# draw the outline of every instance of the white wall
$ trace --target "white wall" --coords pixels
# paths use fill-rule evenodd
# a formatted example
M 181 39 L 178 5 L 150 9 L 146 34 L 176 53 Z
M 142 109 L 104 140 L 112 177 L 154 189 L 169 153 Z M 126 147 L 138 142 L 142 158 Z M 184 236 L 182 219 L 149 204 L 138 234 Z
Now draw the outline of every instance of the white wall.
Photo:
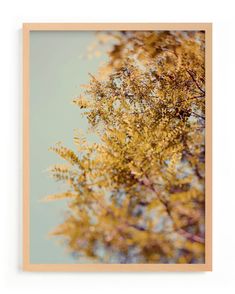
M 156 293 L 160 290 L 164 293 L 206 293 L 209 289 L 220 292 L 223 288 L 225 293 L 235 293 L 235 233 L 234 226 L 235 204 L 234 179 L 235 153 L 234 122 L 235 96 L 234 92 L 235 78 L 235 65 L 234 54 L 235 44 L 234 31 L 235 27 L 233 1 L 177 0 L 158 1 L 154 0 L 118 0 L 114 1 L 108 0 L 73 0 L 61 1 L 57 0 L 19 1 L 8 0 L 0 3 L 0 34 L 1 38 L 0 47 L 0 136 L 0 181 L 1 185 L 0 196 L 0 247 L 0 284 L 3 289 L 2 293 L 48 293 L 53 291 L 57 293 L 71 292 L 84 293 L 120 293 L 120 291 L 134 293 Z M 21 155 L 20 122 L 22 82 L 21 39 L 20 27 L 22 22 L 100 22 L 213 22 L 214 48 L 214 86 L 213 102 L 214 120 L 214 135 L 213 139 L 214 149 L 213 220 L 214 245 L 213 250 L 214 268 L 212 273 L 150 273 L 117 274 L 39 273 L 24 273 L 19 271 L 20 255 L 20 243 L 21 229 L 20 225 Z

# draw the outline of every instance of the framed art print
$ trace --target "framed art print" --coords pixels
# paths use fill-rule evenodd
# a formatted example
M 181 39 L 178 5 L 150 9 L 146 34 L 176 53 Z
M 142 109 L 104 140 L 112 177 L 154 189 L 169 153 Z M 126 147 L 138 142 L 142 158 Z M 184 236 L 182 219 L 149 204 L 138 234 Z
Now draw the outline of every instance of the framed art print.
M 23 25 L 23 117 L 24 121 L 23 148 L 23 269 L 29 271 L 212 271 L 212 215 L 211 186 L 212 118 L 211 93 L 212 25 L 207 23 L 95 24 L 31 23 Z

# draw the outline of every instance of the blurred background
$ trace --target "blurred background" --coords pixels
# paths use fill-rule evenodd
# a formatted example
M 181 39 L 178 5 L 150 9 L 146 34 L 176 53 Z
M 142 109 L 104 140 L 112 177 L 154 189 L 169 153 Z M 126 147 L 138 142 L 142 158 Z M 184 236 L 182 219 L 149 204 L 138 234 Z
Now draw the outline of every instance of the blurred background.
M 89 49 L 94 42 L 96 37 L 94 32 L 46 32 L 35 31 L 30 33 L 30 263 L 74 263 L 75 261 L 62 245 L 55 242 L 55 238 L 48 237 L 48 233 L 54 229 L 59 223 L 63 222 L 66 205 L 65 201 L 41 202 L 42 199 L 49 194 L 53 194 L 64 190 L 63 184 L 55 182 L 49 175 L 47 169 L 52 165 L 60 162 L 59 156 L 47 150 L 58 141 L 62 141 L 65 146 L 74 149 L 73 142 L 73 132 L 76 127 L 87 132 L 88 126 L 86 118 L 81 116 L 81 110 L 72 103 L 73 99 L 81 94 L 81 90 L 80 85 L 88 83 L 89 79 L 88 73 L 95 73 L 101 63 L 105 62 L 105 55 L 98 51 L 94 59 L 89 53 Z M 90 134 L 90 139 L 93 139 Z

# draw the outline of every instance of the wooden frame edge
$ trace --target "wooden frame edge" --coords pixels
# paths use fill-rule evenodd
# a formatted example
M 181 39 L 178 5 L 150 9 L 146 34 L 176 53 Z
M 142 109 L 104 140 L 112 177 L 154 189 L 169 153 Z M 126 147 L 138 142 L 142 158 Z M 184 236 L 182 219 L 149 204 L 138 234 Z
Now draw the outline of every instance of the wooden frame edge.
M 53 30 L 62 31 L 68 31 L 68 30 L 72 31 L 81 30 L 89 31 L 104 30 L 111 30 L 109 31 L 118 30 L 137 30 L 141 31 L 142 30 L 209 30 L 211 27 L 211 23 L 23 23 L 24 30 L 33 31 L 55 31 Z
M 30 220 L 29 213 L 29 28 L 23 24 L 23 265 L 29 264 L 29 251 L 30 247 L 29 240 L 29 224 Z
M 206 224 L 205 228 L 206 232 L 205 257 L 205 262 L 212 272 L 212 24 L 208 24 L 205 29 L 206 37 L 206 50 L 205 54 L 206 76 L 206 135 L 206 162 L 205 171 L 206 175 L 205 182 L 205 189 L 206 200 L 205 213 L 206 215 L 205 220 Z
M 190 272 L 200 272 L 211 271 L 211 267 L 206 264 L 24 264 L 23 271 L 32 272 Z

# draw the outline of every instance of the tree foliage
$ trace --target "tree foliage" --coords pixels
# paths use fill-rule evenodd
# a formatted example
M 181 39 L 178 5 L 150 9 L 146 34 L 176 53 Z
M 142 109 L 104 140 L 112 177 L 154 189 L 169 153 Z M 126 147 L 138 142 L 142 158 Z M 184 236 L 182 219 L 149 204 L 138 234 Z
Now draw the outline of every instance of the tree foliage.
M 89 143 L 85 136 L 78 131 L 74 136 L 75 152 L 59 144 L 50 148 L 65 160 L 65 164 L 55 166 L 50 170 L 54 178 L 67 183 L 67 190 L 60 194 L 50 195 L 49 199 L 68 198 L 68 215 L 64 222 L 56 228 L 53 234 L 64 238 L 68 247 L 77 257 L 82 256 L 94 258 L 95 262 L 112 263 L 204 263 L 204 219 L 205 133 L 205 49 L 204 32 L 164 31 L 126 31 L 107 33 L 98 36 L 100 48 L 108 43 L 112 45 L 108 52 L 109 60 L 101 69 L 97 76 L 91 75 L 90 82 L 85 88 L 84 95 L 75 99 L 74 103 L 82 109 L 92 129 L 99 137 L 99 143 Z

